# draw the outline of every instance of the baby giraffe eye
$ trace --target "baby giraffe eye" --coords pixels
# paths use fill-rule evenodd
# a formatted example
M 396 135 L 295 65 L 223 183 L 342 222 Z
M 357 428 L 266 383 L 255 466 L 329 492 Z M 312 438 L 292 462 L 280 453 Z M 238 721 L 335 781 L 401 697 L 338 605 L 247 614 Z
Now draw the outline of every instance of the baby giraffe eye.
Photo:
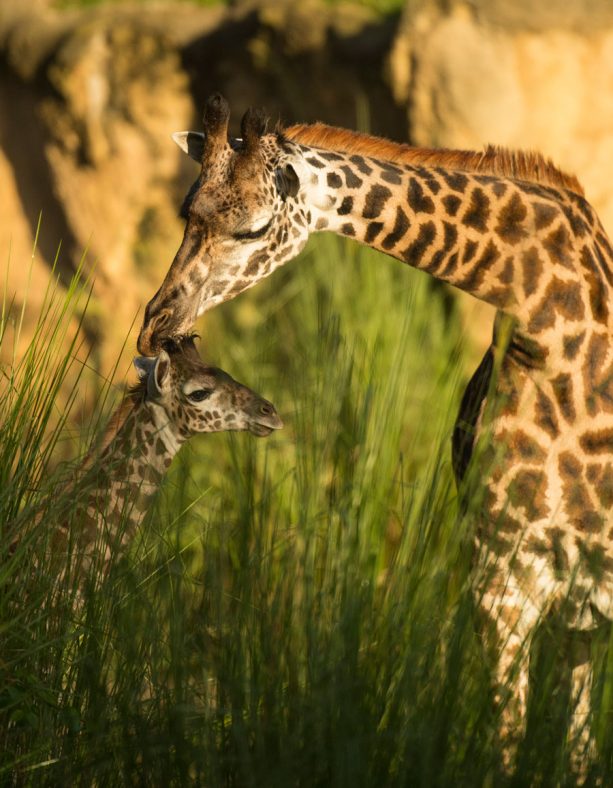
M 212 391 L 205 389 L 198 389 L 189 393 L 187 396 L 190 401 L 196 402 L 200 402 L 206 399 L 211 395 Z

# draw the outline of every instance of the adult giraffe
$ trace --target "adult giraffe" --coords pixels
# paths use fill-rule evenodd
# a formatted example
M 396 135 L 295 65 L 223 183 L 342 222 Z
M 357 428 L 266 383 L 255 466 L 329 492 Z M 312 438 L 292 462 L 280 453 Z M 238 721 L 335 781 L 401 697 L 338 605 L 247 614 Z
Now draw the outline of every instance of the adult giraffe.
M 372 246 L 494 305 L 513 320 L 510 340 L 490 388 L 498 407 L 484 420 L 494 354 L 490 348 L 464 396 L 454 442 L 456 475 L 463 476 L 476 438 L 488 431 L 491 449 L 480 456 L 485 493 L 477 546 L 491 570 L 481 604 L 496 626 L 501 654 L 497 677 L 500 690 L 513 678 L 515 703 L 505 704 L 503 721 L 509 738 L 517 738 L 524 726 L 528 683 L 528 639 L 546 611 L 561 611 L 569 628 L 590 629 L 603 617 L 613 619 L 613 249 L 577 179 L 563 173 L 539 155 L 492 148 L 477 152 L 420 149 L 320 124 L 294 126 L 267 134 L 261 114 L 248 110 L 241 124 L 242 139 L 228 139 L 229 107 L 217 94 L 208 100 L 204 115 L 205 133 L 186 132 L 174 136 L 179 145 L 202 166 L 181 210 L 187 221 L 184 239 L 161 287 L 147 307 L 139 339 L 140 353 L 154 353 L 163 337 L 188 332 L 199 314 L 249 288 L 300 252 L 311 231 L 330 230 Z

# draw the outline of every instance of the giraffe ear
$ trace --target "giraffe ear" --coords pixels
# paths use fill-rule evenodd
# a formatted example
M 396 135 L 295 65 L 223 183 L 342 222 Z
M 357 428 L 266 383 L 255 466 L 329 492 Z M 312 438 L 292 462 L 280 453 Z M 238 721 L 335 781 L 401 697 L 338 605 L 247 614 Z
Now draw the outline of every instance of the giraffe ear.
M 172 139 L 181 149 L 186 154 L 199 163 L 201 163 L 204 150 L 205 136 L 202 132 L 184 131 L 172 134 Z
M 289 197 L 295 197 L 298 193 L 300 186 L 300 182 L 297 173 L 289 163 L 284 166 L 276 168 L 274 173 L 275 177 L 276 188 L 284 201 Z
M 154 386 L 158 395 L 162 393 L 167 388 L 170 368 L 170 358 L 167 352 L 163 350 L 161 350 L 157 358 L 153 372 L 153 375 L 149 377 L 149 387 Z
M 141 356 L 133 358 L 133 362 L 140 380 L 147 378 L 152 371 L 155 365 L 156 359 L 148 357 Z

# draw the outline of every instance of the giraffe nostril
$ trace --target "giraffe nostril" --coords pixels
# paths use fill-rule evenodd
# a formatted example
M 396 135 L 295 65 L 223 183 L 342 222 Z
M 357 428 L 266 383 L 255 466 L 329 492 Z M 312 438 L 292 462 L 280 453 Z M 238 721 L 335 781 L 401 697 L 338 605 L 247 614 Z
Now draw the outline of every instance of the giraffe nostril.
M 262 403 L 260 407 L 260 413 L 264 415 L 272 415 L 273 411 L 273 409 L 271 405 L 267 403 Z
M 169 310 L 164 310 L 157 316 L 153 320 L 153 328 L 157 331 L 168 323 L 171 314 Z

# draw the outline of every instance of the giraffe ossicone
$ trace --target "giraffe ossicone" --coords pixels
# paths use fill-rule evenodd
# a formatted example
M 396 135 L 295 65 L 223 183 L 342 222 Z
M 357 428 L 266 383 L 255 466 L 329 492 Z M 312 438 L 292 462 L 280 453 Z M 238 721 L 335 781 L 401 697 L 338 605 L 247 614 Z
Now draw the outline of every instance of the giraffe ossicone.
M 183 205 L 185 235 L 161 287 L 147 306 L 138 346 L 144 355 L 155 353 L 166 337 L 190 331 L 197 315 L 253 286 L 303 249 L 310 232 L 328 230 L 369 245 L 495 306 L 510 318 L 511 327 L 504 344 L 497 336 L 466 390 L 454 435 L 454 467 L 460 481 L 472 457 L 478 457 L 484 493 L 475 546 L 488 572 L 480 602 L 498 634 L 500 656 L 496 683 L 513 682 L 519 719 L 510 719 L 507 705 L 507 729 L 521 730 L 525 721 L 528 668 L 526 643 L 543 615 L 562 611 L 568 628 L 591 629 L 600 616 L 613 620 L 613 250 L 607 235 L 576 178 L 561 171 L 540 155 L 489 147 L 481 152 L 422 149 L 320 124 L 290 126 L 267 133 L 260 117 L 250 112 L 242 121 L 242 141 L 228 137 L 229 107 L 218 95 L 206 103 L 204 132 L 182 133 L 177 141 L 200 165 L 200 172 Z

